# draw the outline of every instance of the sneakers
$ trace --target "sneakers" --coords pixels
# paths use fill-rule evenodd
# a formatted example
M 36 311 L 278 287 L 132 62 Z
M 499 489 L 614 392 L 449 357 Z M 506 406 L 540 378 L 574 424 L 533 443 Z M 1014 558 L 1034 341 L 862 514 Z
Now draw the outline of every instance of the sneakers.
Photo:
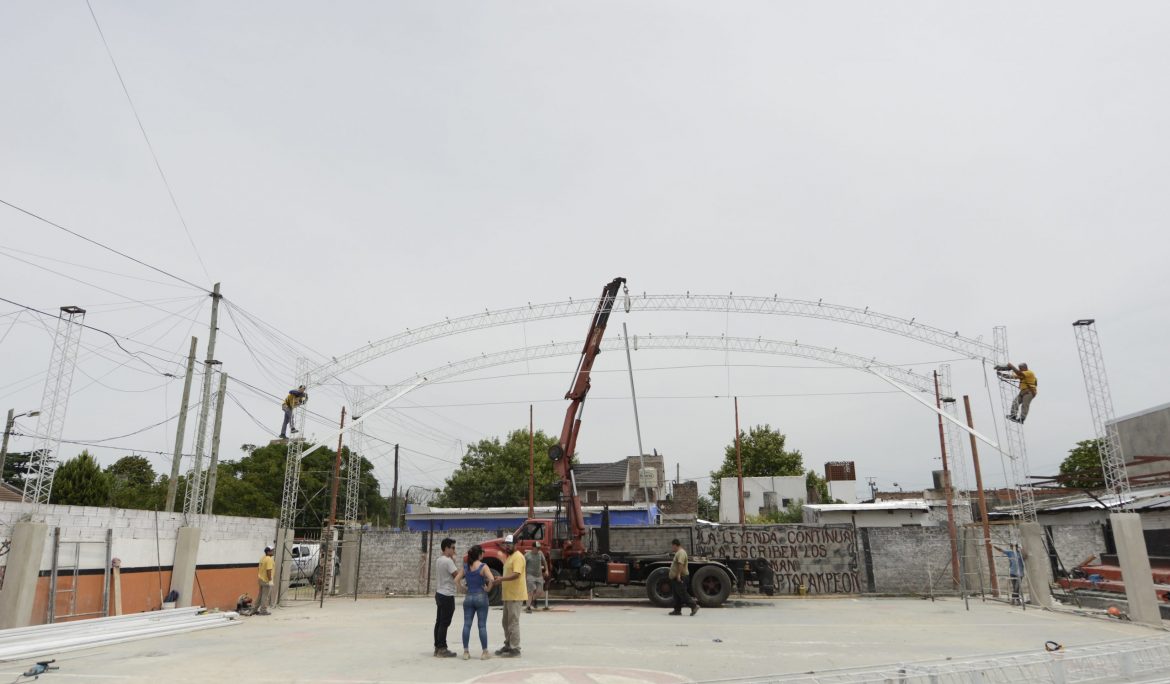
M 462 659 L 464 660 L 468 660 L 470 659 L 470 655 L 468 650 L 464 650 L 462 654 Z
M 511 647 L 507 646 L 504 646 L 494 652 L 496 656 L 503 656 L 508 653 L 512 651 Z
M 294 428 L 290 428 L 291 433 L 293 434 L 297 434 L 298 432 L 298 430 Z
M 533 611 L 532 607 L 526 607 L 525 612 L 526 613 L 531 614 Z
M 1005 417 L 1009 420 L 1016 423 L 1023 424 L 1024 420 L 1015 416 L 1016 415 L 1009 414 Z
M 440 649 L 436 648 L 434 652 L 434 657 L 439 658 L 449 658 L 456 657 L 456 653 L 453 652 L 445 648 Z
M 501 657 L 510 658 L 514 658 L 521 657 L 521 653 L 520 649 L 516 648 L 517 649 L 510 649 L 506 652 L 501 655 Z
M 491 653 L 487 650 L 483 650 L 482 654 L 481 655 L 481 660 L 487 660 L 491 658 L 492 657 Z
M 678 615 L 682 615 L 681 610 L 673 610 L 668 613 L 668 615 L 673 615 L 677 616 Z
M 691 606 L 690 611 L 690 615 L 693 616 L 699 611 L 699 605 L 695 604 Z

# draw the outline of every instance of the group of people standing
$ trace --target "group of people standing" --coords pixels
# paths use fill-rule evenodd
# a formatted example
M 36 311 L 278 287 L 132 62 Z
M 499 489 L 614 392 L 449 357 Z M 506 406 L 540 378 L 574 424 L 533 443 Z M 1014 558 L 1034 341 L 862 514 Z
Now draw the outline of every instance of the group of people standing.
M 454 657 L 458 655 L 448 648 L 447 633 L 455 611 L 455 599 L 458 587 L 464 589 L 464 622 L 462 632 L 463 660 L 470 659 L 470 640 L 473 623 L 477 626 L 482 659 L 489 659 L 487 620 L 491 591 L 500 584 L 503 607 L 502 627 L 505 640 L 503 646 L 493 654 L 502 657 L 520 657 L 520 611 L 532 613 L 533 600 L 544 591 L 544 584 L 549 574 L 547 562 L 538 542 L 526 555 L 516 549 L 513 536 L 508 534 L 504 541 L 506 557 L 501 575 L 497 577 L 482 560 L 483 550 L 478 544 L 467 551 L 467 560 L 459 568 L 455 561 L 455 540 L 448 538 L 441 541 L 441 554 L 434 562 L 434 573 L 438 580 L 435 596 L 436 616 L 434 631 L 434 657 Z

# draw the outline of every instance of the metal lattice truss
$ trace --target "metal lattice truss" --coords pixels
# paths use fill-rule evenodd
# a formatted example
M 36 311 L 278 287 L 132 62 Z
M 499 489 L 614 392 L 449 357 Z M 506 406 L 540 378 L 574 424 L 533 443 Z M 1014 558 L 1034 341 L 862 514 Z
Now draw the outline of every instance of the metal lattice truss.
M 1004 418 L 998 418 L 1004 429 L 1005 437 L 1002 442 L 1000 452 L 1008 456 L 1012 481 L 1009 485 L 1015 488 L 1019 499 L 1020 519 L 1024 522 L 1038 522 L 1033 490 L 1023 481 L 1029 470 L 1026 447 L 1022 424 Z M 998 325 L 994 330 L 995 347 L 997 351 L 996 365 L 1004 365 L 1009 363 L 1010 359 L 1006 328 Z M 1018 387 L 1013 383 L 1000 379 L 998 383 L 1000 392 L 1001 412 L 1006 415 L 1018 391 Z
M 343 524 L 347 527 L 356 527 L 359 507 L 361 472 L 361 455 L 365 450 L 365 427 L 363 422 L 353 429 L 349 434 L 350 447 L 349 457 L 346 464 L 346 487 L 345 491 Z M 351 400 L 352 410 L 352 419 L 357 420 L 361 415 L 357 410 L 364 402 L 365 387 L 358 386 L 353 389 L 353 396 Z
M 998 684 L 1099 684 L 1140 681 L 1166 681 L 1158 676 L 1170 671 L 1170 641 L 1163 637 L 1067 648 L 1062 650 L 955 659 L 932 663 L 911 663 L 875 668 L 813 672 L 785 675 L 743 677 L 732 680 L 708 680 L 708 684 L 721 681 L 747 684 L 965 684 L 994 682 Z
M 969 488 L 965 455 L 963 443 L 966 433 L 948 421 L 944 421 L 944 432 L 949 461 L 949 468 L 952 474 L 955 505 L 969 507 Z M 942 404 L 943 411 L 955 420 L 964 421 L 959 415 L 957 401 L 944 401 L 949 398 L 954 400 L 950 364 L 941 364 L 939 368 L 939 376 L 940 394 L 944 400 Z
M 34 503 L 34 509 L 49 502 L 58 459 L 58 455 L 76 362 L 77 352 L 84 324 L 85 310 L 70 305 L 60 309 L 35 434 L 39 436 L 39 443 L 30 460 L 22 494 L 23 501 Z
M 681 335 L 651 336 L 632 337 L 634 349 L 728 351 L 732 352 L 781 355 L 808 359 L 843 367 L 879 372 L 919 391 L 933 393 L 933 378 L 906 368 L 884 364 L 871 357 L 865 357 L 836 350 L 790 342 L 757 338 Z M 483 354 L 439 367 L 385 387 L 365 400 L 363 407 L 374 405 L 415 382 L 420 377 L 426 377 L 431 384 L 480 369 L 532 360 L 579 354 L 583 341 L 573 341 L 518 348 L 491 354 Z M 624 339 L 618 336 L 602 340 L 601 347 L 603 351 L 624 351 Z
M 282 496 L 280 520 L 280 528 L 284 530 L 293 530 L 297 511 L 301 465 L 301 454 L 304 450 L 304 439 L 296 437 L 294 433 L 288 444 L 286 459 L 284 486 Z M 309 359 L 297 358 L 297 384 L 309 387 L 311 378 Z M 294 421 L 303 436 L 307 426 L 306 420 L 307 410 L 306 401 L 294 410 Z
M 997 358 L 997 349 L 978 338 L 967 338 L 954 331 L 948 331 L 916 322 L 914 318 L 906 319 L 859 308 L 814 301 L 761 296 L 703 295 L 686 293 L 665 295 L 636 294 L 629 299 L 630 311 L 682 311 L 793 316 L 826 320 L 865 327 L 903 336 L 953 351 L 972 359 Z M 430 340 L 479 329 L 591 314 L 596 310 L 596 298 L 583 298 L 543 304 L 534 304 L 448 319 L 388 337 L 338 357 L 311 372 L 316 382 L 324 382 L 344 372 L 386 355 Z
M 1105 485 L 1111 498 L 1116 498 L 1121 506 L 1125 507 L 1131 501 L 1129 480 L 1125 465 L 1125 461 L 1116 424 L 1112 399 L 1104 364 L 1103 355 L 1094 319 L 1082 319 L 1073 324 L 1078 349 L 1101 461 Z

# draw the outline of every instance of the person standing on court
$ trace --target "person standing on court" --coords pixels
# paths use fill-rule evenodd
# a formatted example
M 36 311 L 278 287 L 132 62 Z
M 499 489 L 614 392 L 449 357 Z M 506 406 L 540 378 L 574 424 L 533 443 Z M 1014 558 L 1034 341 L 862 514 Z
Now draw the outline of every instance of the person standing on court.
M 524 554 L 526 569 L 526 589 L 528 594 L 527 601 L 526 613 L 532 613 L 536 599 L 545 592 L 545 581 L 549 574 L 547 562 L 541 550 L 541 541 L 535 541 L 533 549 Z
M 458 569 L 453 559 L 455 552 L 455 540 L 446 537 L 441 543 L 441 554 L 434 562 L 433 574 L 437 579 L 435 598 L 436 608 L 436 617 L 434 629 L 434 657 L 456 657 L 455 653 L 449 650 L 447 644 L 447 632 L 454 614 L 456 589 L 455 580 Z
M 695 615 L 699 609 L 697 602 L 690 595 L 687 588 L 687 581 L 689 576 L 688 561 L 688 555 L 677 538 L 672 541 L 673 557 L 669 572 L 674 598 L 674 608 L 669 615 L 681 615 L 682 606 L 686 603 L 690 608 L 690 615 Z
M 504 646 L 494 653 L 499 657 L 521 657 L 520 636 L 520 614 L 527 601 L 525 556 L 515 548 L 513 535 L 509 534 L 505 537 L 504 544 L 508 556 L 504 564 L 503 573 L 497 582 L 502 582 L 503 618 L 502 622 L 505 639 Z
M 274 585 L 274 548 L 269 545 L 264 548 L 264 553 L 258 564 L 258 581 L 259 585 L 258 596 L 254 610 L 254 615 L 270 615 L 268 608 L 271 590 Z
M 484 552 L 479 545 L 474 545 L 468 550 L 467 561 L 454 579 L 458 586 L 460 580 L 466 580 L 466 593 L 464 601 L 464 621 L 462 632 L 463 653 L 461 657 L 465 660 L 470 659 L 469 646 L 471 630 L 473 620 L 477 621 L 479 637 L 482 650 L 481 659 L 486 660 L 491 657 L 488 647 L 486 622 L 489 608 L 489 594 L 494 584 L 494 579 L 488 566 L 480 561 Z

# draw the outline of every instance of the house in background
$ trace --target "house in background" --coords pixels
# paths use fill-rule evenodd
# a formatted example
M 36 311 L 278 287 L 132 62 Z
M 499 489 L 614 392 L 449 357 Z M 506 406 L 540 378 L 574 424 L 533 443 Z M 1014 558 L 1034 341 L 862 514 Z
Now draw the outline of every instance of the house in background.
M 578 493 L 584 505 L 615 504 L 623 505 L 645 503 L 644 482 L 652 503 L 664 499 L 665 489 L 664 457 L 660 455 L 644 455 L 643 457 L 633 456 L 612 463 L 580 463 L 573 467 Z
M 745 514 L 751 516 L 763 515 L 770 512 L 783 511 L 791 504 L 805 501 L 807 496 L 807 484 L 805 475 L 796 476 L 760 476 L 743 478 L 744 502 Z M 739 523 L 738 504 L 738 479 L 734 477 L 719 479 L 720 492 L 719 523 Z

